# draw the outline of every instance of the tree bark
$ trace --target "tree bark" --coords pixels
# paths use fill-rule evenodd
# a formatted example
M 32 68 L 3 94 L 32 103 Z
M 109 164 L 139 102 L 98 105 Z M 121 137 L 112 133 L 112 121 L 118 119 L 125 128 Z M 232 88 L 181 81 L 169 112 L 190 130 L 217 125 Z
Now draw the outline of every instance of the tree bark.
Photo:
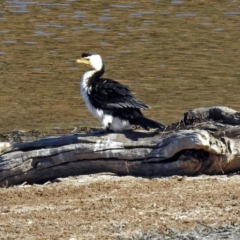
M 148 177 L 179 175 L 218 174 L 235 173 L 240 170 L 240 113 L 232 109 L 225 107 L 212 107 L 210 108 L 200 108 L 191 110 L 185 113 L 183 119 L 166 127 L 164 132 L 136 130 L 127 131 L 122 133 L 113 133 L 97 136 L 90 134 L 78 134 L 56 137 L 50 137 L 28 142 L 21 143 L 13 142 L 1 142 L 0 147 L 2 154 L 0 157 L 0 186 L 10 186 L 26 182 L 31 183 L 40 183 L 61 177 L 65 177 L 74 175 L 104 172 L 110 172 L 121 175 L 128 175 Z

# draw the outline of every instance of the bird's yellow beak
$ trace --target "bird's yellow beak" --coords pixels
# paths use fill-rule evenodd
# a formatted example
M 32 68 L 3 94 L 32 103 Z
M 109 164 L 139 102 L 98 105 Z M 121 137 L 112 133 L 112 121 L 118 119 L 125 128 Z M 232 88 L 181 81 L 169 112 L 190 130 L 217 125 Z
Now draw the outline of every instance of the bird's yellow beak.
M 78 63 L 87 64 L 85 65 L 90 65 L 89 60 L 84 58 L 79 58 L 81 59 L 77 59 L 76 62 Z

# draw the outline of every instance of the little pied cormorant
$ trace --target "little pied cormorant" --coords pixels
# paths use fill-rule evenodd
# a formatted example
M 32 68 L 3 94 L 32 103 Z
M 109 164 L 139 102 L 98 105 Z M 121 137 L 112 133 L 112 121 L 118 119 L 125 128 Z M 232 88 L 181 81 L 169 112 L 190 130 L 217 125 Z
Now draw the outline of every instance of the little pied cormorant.
M 101 78 L 105 70 L 104 64 L 100 55 L 92 53 L 83 53 L 80 59 L 77 60 L 78 63 L 82 63 L 89 66 L 94 70 L 87 71 L 83 76 L 81 80 L 81 93 L 84 100 L 88 109 L 95 117 L 99 119 L 103 126 L 107 130 L 111 130 L 115 132 L 118 132 L 129 129 L 131 125 L 139 125 L 145 129 L 149 131 L 149 128 L 156 128 L 162 130 L 165 128 L 163 124 L 160 123 L 147 118 L 143 115 L 140 109 L 145 109 L 149 108 L 147 105 L 135 99 L 135 98 L 127 87 L 113 80 L 106 78 Z

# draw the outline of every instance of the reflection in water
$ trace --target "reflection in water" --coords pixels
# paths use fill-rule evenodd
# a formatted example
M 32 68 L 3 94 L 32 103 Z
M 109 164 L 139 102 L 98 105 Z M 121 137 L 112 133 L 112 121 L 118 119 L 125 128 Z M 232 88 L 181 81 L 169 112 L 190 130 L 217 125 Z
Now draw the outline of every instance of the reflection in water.
M 151 25 L 152 21 L 150 20 L 144 20 L 143 23 L 143 25 Z
M 151 11 L 139 11 L 137 12 L 136 12 L 129 14 L 129 16 L 134 17 L 143 17 L 143 15 L 150 15 L 155 13 Z
M 14 40 L 4 40 L 0 42 L 3 42 L 1 43 L 8 44 L 15 44 L 17 42 Z
M 61 7 L 65 7 L 69 6 L 69 4 L 57 3 L 40 3 L 37 5 L 42 6 L 48 6 Z
M 34 26 L 38 28 L 42 27 L 46 27 L 59 28 L 64 28 L 64 26 L 63 25 L 53 24 L 37 24 Z
M 213 24 L 209 22 L 205 22 L 207 23 L 199 23 L 202 25 L 208 26 Z
M 141 17 L 142 16 L 141 13 L 137 12 L 133 12 L 135 13 L 130 13 L 129 16 L 132 17 Z
M 109 43 L 105 41 L 101 41 L 100 44 L 103 45 L 109 45 Z
M 224 31 L 226 29 L 222 28 L 215 28 L 212 30 L 217 31 Z
M 7 5 L 6 6 L 11 13 L 28 13 L 28 11 L 27 6 L 30 5 L 37 4 L 37 2 L 29 2 L 17 0 L 6 0 Z
M 72 127 L 83 124 L 99 126 L 97 122 L 89 115 L 79 94 L 79 78 L 86 69 L 76 65 L 75 60 L 84 51 L 100 52 L 106 60 L 107 77 L 115 79 L 127 85 L 133 90 L 136 97 L 149 104 L 153 108 L 145 113 L 148 117 L 168 123 L 180 119 L 184 111 L 196 107 L 202 107 L 216 105 L 225 105 L 239 109 L 238 99 L 240 83 L 239 62 L 239 42 L 240 34 L 238 20 L 239 14 L 239 3 L 230 1 L 224 4 L 216 0 L 210 1 L 184 1 L 178 0 L 164 1 L 156 0 L 149 3 L 148 1 L 122 2 L 71 0 L 51 1 L 40 0 L 36 1 L 7 0 L 1 2 L 0 19 L 1 23 L 0 36 L 0 81 L 2 85 L 0 100 L 0 129 L 27 128 L 49 128 L 53 126 Z
M 110 16 L 100 16 L 98 19 L 101 21 L 105 21 L 114 19 L 114 17 Z
M 40 31 L 35 31 L 35 33 L 34 31 L 35 35 L 40 36 L 50 36 L 54 34 L 52 33 Z
M 125 4 L 113 4 L 109 6 L 115 8 L 126 9 L 133 8 L 134 6 L 133 5 Z M 134 4 L 133 2 L 132 4 Z
M 122 53 L 129 53 L 133 51 L 129 50 L 120 50 L 117 52 Z
M 3 29 L 5 30 L 0 30 L 0 33 L 8 33 L 10 31 L 8 30 Z
M 57 37 L 52 39 L 59 41 L 61 41 L 65 39 L 62 37 Z
M 37 44 L 37 42 L 24 41 L 26 42 L 23 43 L 33 45 Z
M 185 2 L 182 0 L 172 0 L 171 3 L 171 4 L 176 5 L 183 4 Z
M 160 15 L 169 15 L 169 12 L 160 12 Z
M 76 11 L 73 16 L 75 18 L 86 18 L 86 13 L 81 11 Z
M 95 26 L 97 24 L 93 23 L 84 23 L 83 26 L 92 27 L 90 26 Z
M 235 11 L 230 11 L 228 12 L 224 12 L 225 15 L 240 15 L 240 10 L 239 12 Z
M 121 36 L 125 36 L 127 34 L 123 32 L 119 32 L 118 35 Z
M 181 14 L 176 14 L 177 17 L 194 17 L 197 15 L 193 13 L 179 13 Z
M 140 40 L 144 42 L 146 42 L 150 40 L 147 38 L 141 38 Z
M 101 27 L 90 27 L 92 28 L 88 28 L 93 31 L 97 31 L 101 32 L 105 31 L 105 29 Z
M 149 11 L 141 11 L 139 12 L 142 16 L 143 15 L 153 14 L 155 12 Z
M 47 8 L 42 8 L 41 11 L 44 12 L 50 12 L 51 10 Z

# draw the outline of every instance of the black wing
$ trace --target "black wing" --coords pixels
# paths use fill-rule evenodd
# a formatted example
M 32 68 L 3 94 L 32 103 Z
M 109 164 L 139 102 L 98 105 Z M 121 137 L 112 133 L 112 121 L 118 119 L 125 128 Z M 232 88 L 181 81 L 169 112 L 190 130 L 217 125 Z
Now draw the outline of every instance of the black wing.
M 143 109 L 150 108 L 145 104 L 138 101 L 137 101 L 131 93 L 127 86 L 125 86 L 113 80 L 105 78 L 102 78 L 98 79 L 94 80 L 96 81 L 91 82 L 91 86 L 88 93 L 91 103 L 94 107 L 99 108 L 106 110 L 116 109 L 131 108 Z

